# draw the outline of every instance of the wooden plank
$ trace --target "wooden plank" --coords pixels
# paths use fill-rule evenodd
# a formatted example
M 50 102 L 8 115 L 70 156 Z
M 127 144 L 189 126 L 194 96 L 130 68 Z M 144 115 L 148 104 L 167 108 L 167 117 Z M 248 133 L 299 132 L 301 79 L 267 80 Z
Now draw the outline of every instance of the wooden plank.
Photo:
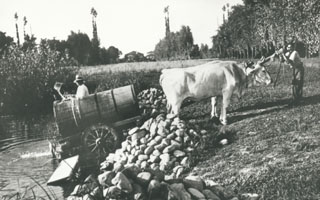
M 73 172 L 77 165 L 79 161 L 79 155 L 78 155 L 62 160 L 59 164 L 59 165 L 53 173 L 50 178 L 47 182 L 47 185 L 55 185 L 59 184 L 59 182 L 67 179 L 71 177 L 73 173 Z
M 113 123 L 112 124 L 113 127 L 117 127 L 125 125 L 133 122 L 141 118 L 141 116 L 136 116 L 134 117 L 120 121 Z

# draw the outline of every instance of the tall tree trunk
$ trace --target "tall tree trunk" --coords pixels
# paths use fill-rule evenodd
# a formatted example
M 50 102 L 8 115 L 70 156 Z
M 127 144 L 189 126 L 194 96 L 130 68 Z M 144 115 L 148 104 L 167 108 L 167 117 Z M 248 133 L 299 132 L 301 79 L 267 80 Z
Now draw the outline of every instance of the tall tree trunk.
M 255 46 L 253 46 L 252 49 L 252 59 L 256 58 L 255 57 Z
M 19 34 L 18 25 L 16 22 L 16 30 L 17 44 L 19 48 L 20 46 L 20 41 Z
M 318 47 L 318 56 L 320 59 L 320 45 L 318 45 L 319 49 Z M 318 39 L 320 42 L 320 31 L 318 34 Z

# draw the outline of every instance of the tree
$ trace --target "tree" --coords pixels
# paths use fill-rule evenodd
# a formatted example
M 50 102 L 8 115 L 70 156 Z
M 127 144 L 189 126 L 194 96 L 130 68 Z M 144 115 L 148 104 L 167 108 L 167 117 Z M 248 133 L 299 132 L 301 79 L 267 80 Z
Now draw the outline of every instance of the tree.
M 26 37 L 26 33 L 25 28 L 27 24 L 28 20 L 27 22 L 27 19 L 25 15 L 23 19 L 24 23 L 23 29 L 24 35 L 24 39 Z
M 32 48 L 36 47 L 36 37 L 34 37 L 34 35 L 29 36 L 27 33 L 24 37 L 24 41 L 22 47 L 22 48 L 25 52 L 28 49 L 34 49 Z
M 165 31 L 166 29 L 165 34 L 167 36 L 169 36 L 170 32 L 169 16 L 169 6 L 167 6 L 164 8 L 165 18 L 165 29 L 166 27 Z
M 213 49 L 216 55 L 223 57 L 255 57 L 263 55 L 267 56 L 273 53 L 275 49 L 292 42 L 301 55 L 316 55 L 320 50 L 320 2 L 317 0 L 243 0 L 244 5 L 233 6 L 227 21 L 219 27 L 218 33 L 212 37 Z
M 109 64 L 117 63 L 119 59 L 120 55 L 122 55 L 122 52 L 117 48 L 113 46 L 110 46 L 107 51 L 109 59 L 108 65 Z
M 89 64 L 92 65 L 100 64 L 100 55 L 99 57 L 100 49 L 100 42 L 98 38 L 97 28 L 96 19 L 97 15 L 97 11 L 92 7 L 91 9 L 92 21 L 93 33 L 93 37 L 91 41 L 91 48 L 90 55 Z
M 193 36 L 191 30 L 189 26 L 182 26 L 181 30 L 178 33 L 178 44 L 180 52 L 178 53 L 183 54 L 186 56 L 186 58 L 190 59 L 190 53 L 193 46 Z
M 8 35 L 7 37 L 5 32 L 1 32 L 0 30 L 0 57 L 6 53 L 11 45 L 13 45 L 13 38 L 9 36 Z
M 211 53 L 207 44 L 201 44 L 199 52 L 200 54 L 200 58 L 205 59 L 205 58 L 209 58 L 211 57 Z
M 175 33 L 171 33 L 167 35 L 164 39 L 160 40 L 159 42 L 155 47 L 154 54 L 156 59 L 158 60 L 183 59 L 189 59 L 191 58 L 190 54 L 194 45 L 193 42 L 193 36 L 191 30 L 188 26 L 182 26 L 181 30 Z
M 17 41 L 17 45 L 20 46 L 20 40 L 18 26 L 18 15 L 16 12 L 14 16 L 15 20 L 16 33 Z
M 21 48 L 14 45 L 10 46 L 7 53 L 0 59 L 0 99 L 1 105 L 0 109 L 2 114 L 23 114 L 38 113 L 36 114 L 52 111 L 53 95 L 52 96 L 53 86 L 56 81 L 64 82 L 68 79 L 74 79 L 74 69 L 66 68 L 64 64 L 60 59 L 58 53 L 49 49 L 47 44 L 43 43 L 31 49 L 30 48 L 25 51 Z
M 190 58 L 195 59 L 199 59 L 200 57 L 200 50 L 198 45 L 196 44 L 192 46 L 190 53 Z
M 93 33 L 93 39 L 94 39 L 98 41 L 97 27 L 96 20 L 97 14 L 98 14 L 96 10 L 92 7 L 91 10 L 92 19 Z
M 67 42 L 67 43 L 70 49 L 70 53 L 71 57 L 75 58 L 79 63 L 79 65 L 88 65 L 89 57 L 91 49 L 91 43 L 89 38 L 87 34 L 79 32 L 78 33 L 74 33 L 72 30 L 71 33 L 68 37 Z

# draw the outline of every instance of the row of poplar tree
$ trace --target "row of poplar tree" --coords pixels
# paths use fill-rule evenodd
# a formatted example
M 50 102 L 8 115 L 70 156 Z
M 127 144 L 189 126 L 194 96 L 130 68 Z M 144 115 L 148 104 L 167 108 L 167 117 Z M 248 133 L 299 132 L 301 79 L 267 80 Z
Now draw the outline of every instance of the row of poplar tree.
M 311 57 L 320 56 L 320 0 L 243 0 L 243 5 L 239 5 L 233 6 L 230 12 L 227 12 L 227 17 L 224 22 L 220 27 L 217 34 L 212 37 L 213 52 L 216 57 L 253 58 L 268 54 L 272 54 L 274 50 L 290 43 L 294 44 L 296 48 L 302 57 Z

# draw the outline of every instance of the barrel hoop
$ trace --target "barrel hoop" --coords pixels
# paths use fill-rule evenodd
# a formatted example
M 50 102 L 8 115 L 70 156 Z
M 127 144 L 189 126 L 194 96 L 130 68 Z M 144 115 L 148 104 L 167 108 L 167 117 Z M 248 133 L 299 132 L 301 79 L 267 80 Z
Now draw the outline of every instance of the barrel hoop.
M 111 93 L 111 94 L 114 105 L 116 112 L 118 115 L 120 114 L 118 110 L 117 104 L 114 96 L 114 91 L 112 88 Z
M 97 109 L 98 114 L 100 121 L 102 118 L 101 111 L 97 96 L 97 92 L 96 94 L 95 92 L 94 97 Z
M 131 90 L 133 95 L 134 103 L 135 104 L 137 104 L 138 100 L 137 102 L 137 97 L 135 92 L 134 85 L 131 85 Z
M 78 112 L 76 112 L 80 115 L 79 116 L 80 121 L 82 117 L 82 113 L 80 105 L 80 100 L 78 99 L 76 99 L 75 103 L 76 101 L 77 105 L 75 108 L 76 108 Z
M 75 113 L 75 109 L 74 111 L 75 107 L 75 101 L 76 100 L 72 99 L 72 104 L 71 109 L 72 107 L 72 112 L 76 126 L 78 127 L 79 126 L 78 123 Z

